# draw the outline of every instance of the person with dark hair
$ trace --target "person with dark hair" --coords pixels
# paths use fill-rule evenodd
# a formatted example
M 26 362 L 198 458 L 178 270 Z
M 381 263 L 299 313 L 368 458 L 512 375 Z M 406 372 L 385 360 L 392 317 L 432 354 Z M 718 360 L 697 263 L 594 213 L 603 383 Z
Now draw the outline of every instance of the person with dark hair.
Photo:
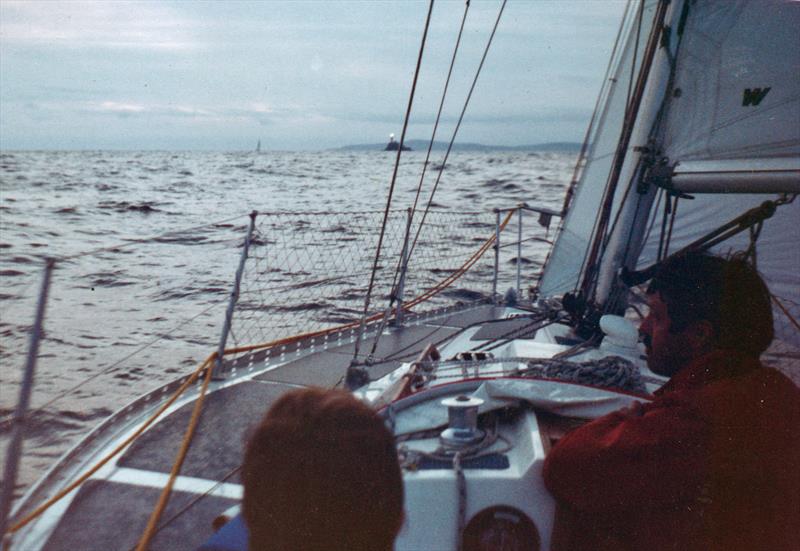
M 646 345 L 648 367 L 654 372 L 671 377 L 650 402 L 619 411 L 584 425 L 565 436 L 550 452 L 544 464 L 543 480 L 558 504 L 552 547 L 556 550 L 787 550 L 800 548 L 800 390 L 783 374 L 761 365 L 758 358 L 774 337 L 769 291 L 757 272 L 744 259 L 726 259 L 691 252 L 667 260 L 659 267 L 648 289 L 649 312 L 640 328 Z
M 390 551 L 402 524 L 404 489 L 393 436 L 375 411 L 346 392 L 339 390 L 304 389 L 286 393 L 268 411 L 247 445 L 242 473 L 244 487 L 243 516 L 249 530 L 249 551 L 285 550 L 302 551 L 347 550 L 364 551 Z

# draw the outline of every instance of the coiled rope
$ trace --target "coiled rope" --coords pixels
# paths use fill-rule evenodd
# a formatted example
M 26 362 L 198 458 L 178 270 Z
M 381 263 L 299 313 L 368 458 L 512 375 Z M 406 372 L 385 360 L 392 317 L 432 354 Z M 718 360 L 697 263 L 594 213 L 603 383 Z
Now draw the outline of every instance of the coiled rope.
M 614 389 L 639 394 L 648 394 L 645 385 L 645 379 L 636 365 L 624 358 L 617 356 L 610 356 L 599 359 L 576 362 L 559 359 L 533 359 L 526 357 L 493 358 L 482 360 L 449 360 L 437 362 L 424 362 L 420 363 L 421 371 L 429 380 L 461 379 L 467 377 L 472 370 L 474 378 L 487 378 L 495 376 L 543 378 L 610 389 Z M 518 369 L 501 369 L 502 364 L 525 364 Z M 480 371 L 480 367 L 499 366 L 496 371 Z

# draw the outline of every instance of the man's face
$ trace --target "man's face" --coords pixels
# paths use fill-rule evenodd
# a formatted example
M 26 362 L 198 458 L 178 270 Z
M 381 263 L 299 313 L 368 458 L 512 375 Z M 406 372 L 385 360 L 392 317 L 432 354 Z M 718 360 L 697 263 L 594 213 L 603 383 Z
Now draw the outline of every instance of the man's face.
M 650 370 L 657 374 L 665 376 L 672 376 L 694 358 L 694 348 L 687 336 L 686 331 L 676 332 L 670 332 L 671 323 L 666 304 L 662 299 L 660 293 L 648 294 L 649 313 L 640 326 L 640 332 L 644 335 L 647 355 L 647 363 Z

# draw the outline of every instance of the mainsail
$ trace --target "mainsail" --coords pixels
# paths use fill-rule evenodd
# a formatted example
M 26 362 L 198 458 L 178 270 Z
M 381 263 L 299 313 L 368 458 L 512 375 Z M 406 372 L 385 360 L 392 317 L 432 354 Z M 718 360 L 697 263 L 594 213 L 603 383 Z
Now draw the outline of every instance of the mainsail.
M 792 200 L 800 190 L 800 38 L 800 2 L 776 0 L 737 0 L 694 2 L 673 2 L 666 14 L 659 49 L 650 72 L 646 95 L 659 109 L 641 109 L 637 120 L 640 130 L 628 145 L 611 212 L 612 231 L 596 236 L 590 221 L 610 182 L 604 182 L 621 125 L 611 117 L 619 111 L 621 86 L 617 85 L 606 102 L 604 126 L 596 132 L 578 190 L 541 285 L 542 294 L 558 294 L 576 288 L 587 271 L 584 264 L 592 238 L 603 244 L 602 266 L 596 299 L 602 305 L 621 265 L 643 269 L 767 201 L 778 203 L 774 216 L 712 247 L 715 253 L 754 251 L 759 269 L 775 297 L 776 336 L 800 347 L 800 332 L 795 325 L 800 313 L 800 286 L 796 285 L 800 266 L 800 199 Z M 613 79 L 631 70 L 624 53 Z M 646 2 L 642 14 L 652 12 L 653 4 Z M 629 50 L 637 44 L 630 37 L 625 47 Z
M 670 238 L 670 251 L 678 250 L 732 219 L 768 200 L 778 200 L 784 191 L 789 201 L 800 189 L 800 14 L 800 2 L 739 0 L 720 2 L 699 2 L 691 5 L 677 58 L 674 83 L 660 138 L 662 159 L 673 168 L 672 187 L 688 193 L 693 199 L 679 199 Z M 777 336 L 800 347 L 800 331 L 786 322 L 786 308 L 796 321 L 800 315 L 800 286 L 796 283 L 800 269 L 800 203 L 800 199 L 778 207 L 774 215 L 766 220 L 754 244 L 758 267 L 778 302 L 775 313 Z M 656 259 L 661 232 L 652 231 L 645 243 L 637 264 L 644 267 Z M 719 253 L 747 250 L 752 235 L 745 231 L 711 249 Z M 656 226 L 663 213 L 654 208 L 651 217 Z

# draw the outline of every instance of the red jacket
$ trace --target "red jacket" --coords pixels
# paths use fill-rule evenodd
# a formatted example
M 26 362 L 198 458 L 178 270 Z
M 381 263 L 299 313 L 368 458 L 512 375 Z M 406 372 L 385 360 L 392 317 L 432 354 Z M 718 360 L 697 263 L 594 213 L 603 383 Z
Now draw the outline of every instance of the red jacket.
M 800 390 L 782 374 L 753 360 L 718 351 L 700 358 L 676 374 L 660 391 L 651 403 L 612 413 L 571 432 L 552 449 L 544 464 L 544 481 L 558 503 L 553 550 L 677 550 L 800 550 Z

